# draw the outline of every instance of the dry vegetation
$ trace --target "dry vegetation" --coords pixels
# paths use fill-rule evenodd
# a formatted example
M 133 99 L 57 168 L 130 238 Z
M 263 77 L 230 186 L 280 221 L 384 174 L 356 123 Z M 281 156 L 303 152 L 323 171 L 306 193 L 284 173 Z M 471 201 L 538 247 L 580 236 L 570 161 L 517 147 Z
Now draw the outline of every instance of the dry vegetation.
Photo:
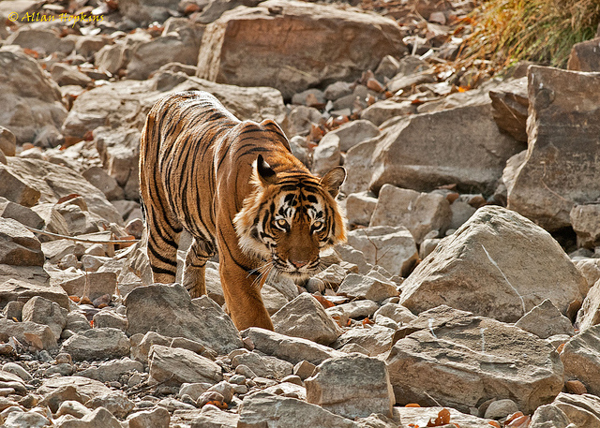
M 459 59 L 467 63 L 491 66 L 497 70 L 513 65 L 520 60 L 528 60 L 549 65 L 561 67 L 566 65 L 572 46 L 576 43 L 594 38 L 600 20 L 600 2 L 596 0 L 483 0 L 463 23 L 467 26 L 472 26 L 473 30 L 465 40 Z

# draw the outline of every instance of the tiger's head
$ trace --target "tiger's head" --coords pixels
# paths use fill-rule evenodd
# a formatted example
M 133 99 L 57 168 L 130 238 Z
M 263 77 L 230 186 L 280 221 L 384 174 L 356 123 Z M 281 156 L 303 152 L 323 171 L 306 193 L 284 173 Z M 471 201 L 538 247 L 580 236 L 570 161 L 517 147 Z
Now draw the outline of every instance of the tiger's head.
M 338 243 L 345 242 L 346 234 L 344 221 L 335 198 L 346 176 L 346 170 L 338 166 L 320 178 L 306 172 L 276 173 L 260 155 L 253 165 L 253 175 L 252 180 L 256 190 L 244 200 L 243 209 L 233 218 L 241 250 L 248 255 L 263 259 L 280 273 L 297 280 L 305 279 L 319 270 L 321 251 Z

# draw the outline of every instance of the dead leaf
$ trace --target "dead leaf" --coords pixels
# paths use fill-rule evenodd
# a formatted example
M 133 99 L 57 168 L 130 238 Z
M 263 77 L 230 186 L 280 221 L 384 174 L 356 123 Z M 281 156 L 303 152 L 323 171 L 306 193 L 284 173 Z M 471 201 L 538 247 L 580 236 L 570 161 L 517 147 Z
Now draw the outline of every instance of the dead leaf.
M 313 295 L 321 304 L 324 308 L 325 309 L 335 306 L 332 302 L 322 296 L 318 295 Z
M 419 404 L 415 403 L 408 403 L 410 404 L 406 404 L 405 407 L 412 408 L 417 408 L 422 407 Z

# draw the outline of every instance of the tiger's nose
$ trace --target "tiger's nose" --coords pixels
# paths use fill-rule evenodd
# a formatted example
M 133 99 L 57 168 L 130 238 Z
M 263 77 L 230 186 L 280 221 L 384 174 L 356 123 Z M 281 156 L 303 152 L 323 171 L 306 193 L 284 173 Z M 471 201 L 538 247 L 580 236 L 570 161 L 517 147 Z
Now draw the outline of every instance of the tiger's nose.
M 292 264 L 292 265 L 298 269 L 308 264 L 308 260 L 300 260 L 302 261 L 292 260 L 291 259 L 289 260 Z

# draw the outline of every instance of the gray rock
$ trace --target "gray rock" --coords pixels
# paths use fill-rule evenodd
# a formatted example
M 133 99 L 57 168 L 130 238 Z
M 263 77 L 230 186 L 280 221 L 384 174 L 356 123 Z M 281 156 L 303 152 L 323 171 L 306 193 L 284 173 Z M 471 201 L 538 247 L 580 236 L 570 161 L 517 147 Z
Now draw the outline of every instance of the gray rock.
M 44 263 L 44 255 L 41 249 L 41 244 L 34 234 L 27 229 L 18 221 L 8 218 L 0 218 L 0 263 L 16 266 L 42 266 Z
M 122 428 L 122 426 L 117 418 L 111 414 L 108 410 L 103 407 L 96 408 L 96 410 L 80 419 L 64 419 L 56 428 Z
M 239 415 L 224 411 L 222 411 L 213 406 L 204 406 L 201 415 L 192 421 L 191 428 L 236 428 L 238 425 Z
M 587 287 L 586 281 L 550 234 L 517 213 L 498 207 L 487 206 L 479 209 L 473 217 L 452 235 L 442 240 L 431 254 L 421 263 L 403 283 L 399 302 L 415 313 L 443 304 L 507 322 L 514 322 L 535 306 L 548 298 L 564 315 L 572 301 L 582 301 Z
M 370 189 L 377 193 L 384 184 L 392 184 L 399 187 L 423 191 L 431 191 L 443 184 L 457 184 L 459 190 L 491 192 L 501 175 L 507 159 L 525 148 L 522 144 L 501 133 L 491 117 L 491 107 L 487 105 L 476 105 L 429 113 L 419 114 L 400 121 L 392 121 L 382 129 L 381 135 L 375 139 L 361 143 L 348 151 L 346 161 L 349 179 L 343 190 L 348 191 L 351 187 L 353 192 Z
M 307 403 L 298 399 L 285 397 L 260 392 L 245 397 L 242 406 L 237 428 L 252 428 L 257 427 L 281 428 L 285 427 L 308 428 L 318 427 L 327 428 L 358 428 L 358 424 L 350 420 L 334 414 L 316 405 Z
M 397 55 L 406 49 L 398 26 L 393 21 L 373 15 L 360 13 L 331 6 L 272 0 L 249 10 L 239 9 L 225 13 L 221 18 L 207 27 L 198 58 L 198 75 L 207 79 L 242 86 L 270 86 L 279 89 L 285 98 L 310 87 L 314 87 L 325 80 L 351 80 L 360 77 L 360 70 L 374 69 L 384 56 L 390 54 Z M 267 21 L 271 30 L 261 40 L 260 44 L 256 44 L 256 32 Z M 335 45 L 330 45 L 335 38 L 332 34 L 347 34 L 348 43 L 340 47 L 338 37 Z M 318 52 L 314 50 L 315 43 L 321 43 L 321 48 Z M 274 15 L 268 9 L 282 11 Z M 231 68 L 233 61 L 237 67 Z M 230 30 L 236 28 L 235 34 Z M 321 56 L 327 52 L 326 58 Z
M 41 194 L 39 190 L 31 186 L 27 182 L 16 175 L 11 171 L 7 161 L 6 163 L 0 163 L 0 195 L 5 198 L 13 202 L 26 207 L 32 207 L 37 203 L 40 198 Z
M 410 310 L 403 306 L 399 304 L 393 303 L 387 303 L 377 310 L 374 315 L 374 319 L 377 323 L 377 316 L 384 316 L 391 319 L 400 325 L 409 323 L 410 322 L 417 318 Z
M 378 136 L 380 133 L 379 129 L 369 121 L 363 120 L 355 120 L 344 124 L 328 133 L 327 135 L 334 135 L 338 137 L 339 141 L 339 149 L 343 152 L 345 152 L 356 145 L 362 142 Z
M 87 295 L 92 301 L 106 294 L 111 296 L 116 293 L 117 283 L 117 275 L 113 272 L 87 272 L 85 274 L 60 282 L 60 286 L 71 296 L 73 295 L 81 297 Z
M 55 63 L 51 69 L 51 75 L 53 79 L 59 86 L 74 85 L 85 87 L 93 83 L 93 80 L 85 74 L 80 71 L 76 68 L 62 63 Z
M 97 167 L 90 167 L 82 173 L 83 177 L 96 187 L 102 191 L 108 200 L 122 199 L 124 196 L 124 190 L 119 185 L 115 178 L 108 174 L 103 168 Z
M 302 338 L 296 338 L 263 329 L 252 327 L 242 331 L 242 337 L 250 339 L 254 345 L 255 349 L 264 353 L 295 364 L 305 360 L 314 364 L 319 364 L 326 359 L 341 355 L 339 352 L 327 347 Z
M 0 150 L 7 156 L 15 156 L 16 152 L 16 138 L 14 134 L 7 128 L 0 126 Z
M 516 326 L 524 330 L 537 335 L 541 338 L 545 339 L 551 336 L 559 334 L 566 334 L 573 336 L 575 331 L 571 322 L 568 318 L 561 314 L 560 312 L 548 298 L 537 306 L 533 308 L 517 321 Z
M 23 427 L 32 428 L 41 428 L 47 426 L 51 423 L 49 419 L 43 416 L 39 413 L 33 411 L 25 412 L 19 412 L 15 411 L 8 414 L 4 422 L 3 426 L 7 428 L 19 428 Z
M 366 417 L 373 413 L 378 413 L 392 418 L 392 409 L 395 402 L 394 394 L 385 363 L 381 360 L 356 354 L 329 359 L 319 365 L 312 376 L 305 381 L 307 398 L 307 403 L 316 404 L 331 412 L 347 418 Z
M 10 362 L 9 363 L 5 363 L 2 367 L 2 371 L 14 374 L 21 378 L 23 381 L 28 382 L 32 380 L 33 379 L 31 375 L 22 367 L 19 364 Z
M 523 77 L 518 79 L 510 79 L 499 86 L 489 91 L 489 96 L 492 101 L 493 116 L 499 128 L 507 132 L 511 135 L 518 141 L 527 142 L 528 136 L 527 137 L 526 123 L 528 114 L 529 102 L 527 91 L 527 77 Z
M 107 409 L 110 413 L 119 418 L 123 418 L 132 411 L 135 405 L 122 391 L 112 391 L 108 394 L 100 395 L 96 396 L 86 403 L 86 406 L 92 409 L 103 408 Z
M 171 418 L 169 411 L 161 407 L 157 407 L 151 410 L 137 412 L 127 417 L 127 419 L 129 428 L 169 428 Z
M 389 351 L 393 345 L 394 329 L 390 328 L 375 324 L 377 325 L 353 328 L 345 331 L 332 345 L 333 348 L 349 352 L 355 346 L 359 346 L 365 350 L 369 356 L 377 356 Z
M 562 361 L 564 366 L 565 379 L 576 379 L 582 382 L 591 394 L 600 395 L 600 324 L 586 329 L 569 340 L 565 345 L 560 355 Z
M 119 329 L 125 332 L 127 331 L 128 323 L 127 318 L 124 317 L 111 310 L 102 310 L 93 316 L 94 327 L 99 328 L 112 328 Z
M 340 144 L 340 140 L 338 136 L 329 132 L 320 141 L 318 145 L 313 152 L 313 159 L 312 172 L 320 176 L 322 176 L 332 169 L 340 165 L 341 159 Z
M 462 428 L 490 428 L 489 420 L 488 420 L 477 417 L 467 413 L 462 413 L 454 408 L 432 407 L 402 407 L 396 406 L 394 410 L 396 416 L 401 419 L 403 424 L 407 426 L 414 425 L 419 425 L 426 421 L 437 418 L 439 412 L 445 409 L 449 410 L 451 422 L 457 424 Z
M 391 99 L 383 100 L 376 102 L 365 109 L 360 113 L 361 120 L 367 121 L 371 122 L 374 126 L 379 126 L 384 124 L 389 120 L 411 115 L 417 113 L 416 105 L 409 101 L 404 101 L 398 102 Z
M 452 212 L 446 198 L 441 193 L 420 193 L 413 190 L 403 189 L 386 184 L 381 189 L 376 207 L 370 222 L 370 226 L 405 226 L 413 235 L 417 243 L 421 242 L 427 234 L 434 230 L 444 233 L 452 220 Z
M 517 412 L 519 409 L 515 402 L 509 399 L 502 399 L 491 402 L 485 412 L 485 419 L 500 419 L 505 418 L 510 415 Z
M 461 226 L 476 212 L 476 208 L 473 207 L 468 203 L 459 199 L 450 204 L 450 208 L 452 215 L 450 222 L 447 229 L 457 229 Z
M 286 335 L 304 338 L 324 345 L 328 345 L 335 341 L 342 332 L 340 328 L 325 310 L 316 298 L 307 293 L 303 293 L 288 303 L 272 316 L 273 324 L 276 332 Z
M 129 322 L 128 334 L 145 333 L 149 331 L 155 331 L 163 335 L 171 337 L 182 337 L 205 344 L 220 353 L 227 353 L 242 346 L 238 331 L 231 320 L 216 303 L 206 296 L 196 299 L 192 301 L 186 289 L 178 284 L 172 285 L 161 285 L 157 284 L 146 287 L 138 287 L 128 294 L 124 300 L 127 307 L 127 318 Z M 165 318 L 171 321 L 165 324 Z
M 208 390 L 212 385 L 211 383 L 203 382 L 198 382 L 196 383 L 183 383 L 180 388 L 178 395 L 178 397 L 182 397 L 185 395 L 189 395 L 194 402 L 198 400 L 199 396 Z
M 381 266 L 391 273 L 405 276 L 409 274 L 417 260 L 418 256 L 415 240 L 409 230 L 403 226 L 399 225 L 394 227 L 386 226 L 378 226 L 355 230 L 348 232 L 348 244 L 363 253 L 366 262 L 375 265 Z M 353 260 L 345 258 L 344 260 L 357 264 L 360 270 L 360 264 Z
M 600 427 L 600 398 L 591 394 L 576 395 L 574 394 L 560 393 L 552 404 L 562 411 L 567 417 L 570 422 L 576 427 L 596 428 Z M 567 428 L 571 428 L 570 424 Z
M 9 337 L 13 336 L 20 342 L 29 346 L 34 350 L 53 350 L 57 348 L 57 338 L 49 327 L 31 321 L 21 322 L 15 322 L 11 320 L 0 318 L 0 337 L 6 338 L 2 341 L 6 341 Z
M 532 416 L 530 428 L 567 428 L 570 422 L 566 414 L 559 408 L 553 404 L 548 404 L 537 408 L 535 412 Z
M 378 304 L 371 300 L 357 300 L 351 302 L 338 305 L 326 309 L 326 311 L 330 316 L 339 321 L 341 325 L 346 325 L 349 318 L 355 319 L 368 317 L 372 317 L 375 312 L 379 308 Z
M 192 383 L 205 382 L 213 384 L 221 381 L 223 377 L 221 367 L 212 361 L 193 352 L 182 348 L 170 348 L 159 345 L 153 345 L 150 350 L 149 357 L 149 369 L 151 381 L 156 383 L 163 382 L 170 384 L 181 384 L 185 382 Z
M 13 51 L 3 47 L 0 51 L 0 62 L 2 66 L 0 70 L 0 116 L 0 123 L 11 131 L 16 137 L 17 143 L 32 142 L 37 133 L 47 126 L 51 126 L 56 130 L 60 129 L 62 123 L 67 115 L 67 111 L 62 104 L 62 98 L 58 85 L 49 78 L 35 60 L 21 51 Z M 22 32 L 14 32 L 13 37 L 18 38 Z M 46 41 L 39 39 L 37 43 Z
M 401 339 L 395 343 L 386 360 L 398 404 L 419 403 L 436 403 L 465 411 L 488 399 L 511 398 L 524 413 L 529 413 L 542 404 L 550 402 L 563 388 L 563 366 L 553 347 L 548 342 L 508 324 L 444 306 L 440 306 L 421 314 L 417 319 L 398 331 L 396 337 Z
M 61 352 L 69 353 L 75 361 L 94 360 L 108 358 L 118 358 L 129 355 L 130 349 L 130 342 L 126 335 L 120 330 L 112 328 L 97 328 L 78 333 L 72 336 L 63 343 L 61 348 Z
M 293 364 L 275 357 L 269 356 L 262 356 L 254 352 L 239 353 L 231 359 L 232 366 L 236 367 L 241 364 L 246 366 L 258 376 L 267 378 L 280 380 L 293 373 Z
M 85 377 L 103 382 L 110 382 L 119 381 L 122 376 L 130 372 L 144 373 L 144 364 L 126 357 L 119 360 L 113 360 L 101 363 L 98 367 L 91 367 L 78 372 L 78 376 Z
M 600 283 L 596 282 L 590 289 L 586 296 L 580 309 L 577 314 L 576 322 L 581 332 L 595 325 L 600 324 Z
M 338 294 L 354 298 L 366 299 L 375 301 L 376 302 L 381 302 L 385 299 L 400 295 L 394 283 L 374 278 L 370 276 L 366 276 L 358 274 L 349 274 L 343 281 L 338 290 Z
M 8 199 L 0 197 L 0 217 L 13 219 L 24 225 L 32 228 L 39 229 L 44 226 L 44 220 L 34 211 L 20 204 L 8 200 Z
M 64 314 L 62 308 L 56 303 L 39 296 L 36 296 L 26 302 L 23 307 L 22 312 L 22 321 L 31 321 L 39 324 L 46 325 L 50 328 L 57 340 L 60 338 L 62 331 L 66 325 L 66 309 Z
M 367 226 L 369 225 L 372 216 L 377 204 L 377 199 L 371 192 L 366 191 L 350 194 L 346 199 L 346 210 L 348 222 L 352 224 Z
M 77 401 L 63 401 L 56 412 L 56 416 L 69 415 L 79 419 L 91 413 L 91 411 L 86 406 L 81 403 Z
M 592 107 L 598 100 L 600 81 L 599 75 L 557 69 L 548 67 L 534 66 L 528 68 L 528 90 L 530 107 L 528 122 L 528 152 L 525 160 L 519 168 L 511 184 L 505 183 L 508 190 L 508 207 L 533 220 L 550 232 L 571 225 L 570 213 L 574 205 L 596 201 L 600 194 L 600 185 L 598 179 L 598 168 L 594 161 L 600 148 L 597 142 L 596 109 Z M 575 107 L 574 101 L 586 99 L 586 107 Z M 592 122 L 592 126 L 580 127 L 583 122 Z
M 43 396 L 53 397 L 54 396 L 63 397 L 57 401 L 56 407 L 49 406 L 54 413 L 62 401 L 75 399 L 77 401 L 85 403 L 90 399 L 98 395 L 102 395 L 110 393 L 111 389 L 106 386 L 101 382 L 92 379 L 79 376 L 62 376 L 44 379 L 41 386 L 38 388 L 37 393 Z M 70 397 L 80 397 L 78 398 L 68 398 Z M 54 395 L 48 395 L 54 392 Z
M 600 213 L 600 204 L 587 204 L 585 205 L 575 205 L 571 210 L 569 218 L 572 226 L 577 235 L 577 241 L 578 247 L 588 248 L 592 249 L 600 244 L 600 231 L 595 221 Z

